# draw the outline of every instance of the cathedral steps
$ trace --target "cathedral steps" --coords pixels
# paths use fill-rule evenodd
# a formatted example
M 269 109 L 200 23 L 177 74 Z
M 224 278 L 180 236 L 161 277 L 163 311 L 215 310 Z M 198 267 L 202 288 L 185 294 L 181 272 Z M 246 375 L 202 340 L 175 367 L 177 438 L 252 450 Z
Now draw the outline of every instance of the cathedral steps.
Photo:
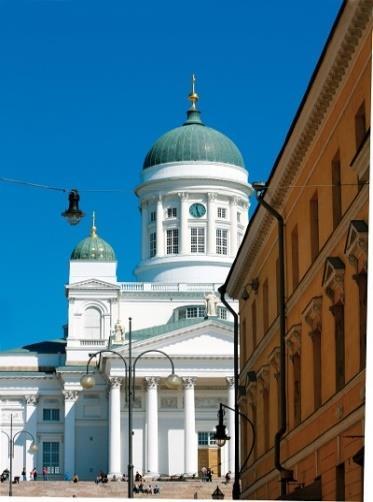
M 70 481 L 28 481 L 13 485 L 13 496 L 20 497 L 51 497 L 56 496 L 73 497 L 74 495 L 78 497 L 100 497 L 104 498 L 109 497 L 127 497 L 127 483 L 123 482 L 110 482 L 106 484 L 96 484 L 92 481 L 81 481 L 77 483 L 73 483 Z M 232 484 L 226 485 L 221 478 L 208 483 L 199 480 L 181 481 L 163 481 L 157 482 L 160 488 L 160 494 L 155 495 L 141 494 L 134 494 L 134 498 L 161 499 L 192 499 L 196 498 L 201 499 L 211 499 L 212 494 L 217 486 L 224 493 L 225 499 L 231 499 Z M 0 484 L 0 496 L 5 496 L 8 494 L 9 484 L 5 482 Z

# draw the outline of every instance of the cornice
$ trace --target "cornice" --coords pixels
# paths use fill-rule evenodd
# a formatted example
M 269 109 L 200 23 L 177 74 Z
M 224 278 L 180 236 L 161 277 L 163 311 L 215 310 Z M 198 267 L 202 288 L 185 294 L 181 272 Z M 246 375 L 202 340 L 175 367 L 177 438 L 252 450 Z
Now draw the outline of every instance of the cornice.
M 267 202 L 281 214 L 286 197 L 291 190 L 290 186 L 298 174 L 304 159 L 324 121 L 327 112 L 351 64 L 352 57 L 365 33 L 368 24 L 371 18 L 372 0 L 360 0 L 348 4 L 331 42 L 326 55 L 321 64 L 303 107 L 302 108 L 288 142 L 285 146 L 271 180 L 273 187 L 266 195 Z M 249 228 L 251 238 L 249 242 L 245 238 L 231 273 L 228 284 L 228 291 L 233 297 L 238 298 L 245 278 L 241 271 L 250 268 L 268 236 L 271 226 L 275 224 L 272 216 L 263 207 L 259 207 Z M 349 16 L 350 20 L 343 21 L 343 16 Z M 339 32 L 344 29 L 344 33 Z

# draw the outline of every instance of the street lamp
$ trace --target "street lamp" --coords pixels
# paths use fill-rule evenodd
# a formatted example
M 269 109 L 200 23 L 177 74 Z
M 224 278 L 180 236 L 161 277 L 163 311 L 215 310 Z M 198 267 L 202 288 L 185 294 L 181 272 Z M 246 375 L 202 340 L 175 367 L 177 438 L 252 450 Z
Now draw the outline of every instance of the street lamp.
M 69 194 L 69 208 L 60 214 L 67 220 L 70 225 L 75 225 L 79 223 L 82 217 L 84 217 L 85 213 L 79 209 L 79 203 L 80 197 L 77 189 L 72 189 Z
M 287 412 L 286 409 L 286 347 L 285 343 L 286 329 L 285 275 L 284 242 L 284 219 L 268 202 L 264 200 L 264 196 L 266 185 L 264 182 L 253 182 L 252 186 L 256 193 L 257 201 L 273 216 L 277 219 L 278 225 L 278 242 L 279 264 L 279 281 L 278 285 L 279 291 L 279 312 L 280 334 L 280 352 L 279 363 L 280 369 L 279 373 L 280 383 L 280 426 L 275 436 L 274 447 L 274 458 L 275 468 L 280 472 L 281 493 L 281 497 L 285 497 L 287 490 L 287 482 L 293 479 L 293 472 L 282 465 L 280 458 L 280 452 L 281 440 L 286 431 Z
M 147 350 L 140 353 L 132 362 L 132 319 L 129 317 L 128 350 L 128 359 L 126 360 L 120 353 L 110 349 L 105 349 L 97 352 L 91 355 L 87 363 L 86 374 L 81 377 L 80 383 L 84 389 L 91 389 L 95 384 L 95 379 L 93 375 L 89 373 L 89 366 L 91 362 L 95 357 L 104 353 L 112 353 L 120 358 L 125 367 L 125 397 L 128 404 L 128 498 L 133 498 L 133 435 L 132 431 L 133 413 L 133 400 L 135 396 L 135 372 L 137 363 L 146 353 L 160 353 L 168 359 L 171 365 L 171 372 L 166 379 L 166 386 L 171 389 L 178 388 L 182 382 L 181 378 L 175 373 L 174 364 L 170 356 L 160 350 Z
M 251 428 L 253 438 L 251 447 L 247 456 L 241 467 L 238 472 L 239 477 L 245 469 L 247 463 L 250 457 L 255 445 L 256 436 L 254 423 L 244 414 L 237 409 L 232 408 L 220 402 L 218 413 L 218 423 L 215 430 L 214 438 L 218 447 L 222 447 L 225 445 L 226 441 L 231 439 L 226 432 L 226 427 L 224 423 L 224 414 L 225 416 L 224 408 L 228 409 L 232 411 L 236 414 L 244 418 L 249 424 Z
M 22 430 L 17 432 L 13 435 L 13 416 L 11 413 L 10 418 L 10 433 L 3 431 L 1 433 L 5 434 L 8 440 L 9 465 L 9 496 L 12 496 L 12 485 L 13 469 L 14 447 L 15 441 L 17 437 L 23 433 L 29 436 L 32 440 L 32 444 L 30 445 L 29 452 L 33 454 L 37 452 L 38 448 L 34 437 L 31 433 L 26 430 Z

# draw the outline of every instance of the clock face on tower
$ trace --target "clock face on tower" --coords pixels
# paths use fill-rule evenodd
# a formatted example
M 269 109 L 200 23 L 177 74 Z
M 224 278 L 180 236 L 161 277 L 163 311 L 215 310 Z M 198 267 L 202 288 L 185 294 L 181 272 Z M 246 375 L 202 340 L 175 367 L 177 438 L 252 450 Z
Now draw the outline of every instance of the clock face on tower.
M 198 218 L 203 217 L 206 213 L 206 209 L 204 205 L 200 203 L 195 203 L 190 206 L 189 211 L 192 216 Z

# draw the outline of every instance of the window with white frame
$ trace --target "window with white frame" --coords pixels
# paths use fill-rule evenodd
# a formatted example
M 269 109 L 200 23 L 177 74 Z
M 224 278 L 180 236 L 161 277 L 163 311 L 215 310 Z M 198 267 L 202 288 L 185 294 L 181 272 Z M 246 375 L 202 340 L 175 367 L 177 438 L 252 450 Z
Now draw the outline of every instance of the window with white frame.
M 60 446 L 59 442 L 53 441 L 49 441 L 47 442 L 43 442 L 42 455 L 43 462 L 43 466 L 47 468 L 48 474 L 60 474 Z
M 237 235 L 237 239 L 238 247 L 241 243 L 243 238 L 243 234 L 239 232 Z
M 101 313 L 98 309 L 93 307 L 90 307 L 85 310 L 84 315 L 84 323 L 85 339 L 97 339 L 101 337 Z
M 178 319 L 204 318 L 205 317 L 206 311 L 204 306 L 187 306 L 189 307 L 184 307 L 179 309 L 178 312 Z
M 156 254 L 156 232 L 151 232 L 149 236 L 149 251 L 150 257 L 154 257 Z
M 205 229 L 202 227 L 192 227 L 191 230 L 191 253 L 204 253 L 205 251 Z
M 156 211 L 151 211 L 150 214 L 150 222 L 155 222 L 156 220 Z
M 217 215 L 219 219 L 226 219 L 227 217 L 227 209 L 223 207 L 218 207 L 217 210 Z
M 167 210 L 167 218 L 176 218 L 177 216 L 177 208 L 175 207 L 168 207 Z
M 217 311 L 218 317 L 219 319 L 226 320 L 227 318 L 227 309 L 223 307 L 218 307 Z
M 167 254 L 178 254 L 179 250 L 179 238 L 178 229 L 168 229 L 167 232 L 167 242 L 166 240 L 167 247 L 166 245 L 167 250 Z
M 241 213 L 239 212 L 237 212 L 237 222 L 240 223 L 241 221 Z
M 198 432 L 198 445 L 201 446 L 207 446 L 214 445 L 216 444 L 216 440 L 214 438 L 215 433 L 213 432 Z
M 60 419 L 60 411 L 59 409 L 51 408 L 43 408 L 43 421 L 59 421 Z
M 218 254 L 227 255 L 228 253 L 228 230 L 219 228 L 217 229 L 216 230 L 216 253 Z

